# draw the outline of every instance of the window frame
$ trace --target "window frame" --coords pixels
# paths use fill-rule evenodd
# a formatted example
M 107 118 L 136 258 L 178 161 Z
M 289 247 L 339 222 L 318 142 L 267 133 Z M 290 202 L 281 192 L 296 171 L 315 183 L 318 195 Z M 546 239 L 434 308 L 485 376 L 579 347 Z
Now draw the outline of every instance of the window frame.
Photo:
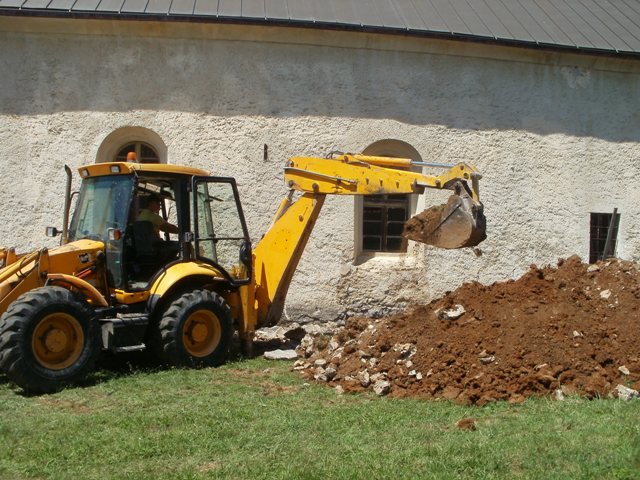
M 143 164 L 160 164 L 160 156 L 154 146 L 146 142 L 138 140 L 127 142 L 119 147 L 116 154 L 115 161 L 127 161 L 126 155 L 123 156 L 119 154 L 125 149 L 133 145 L 136 156 L 136 162 Z M 142 153 L 143 147 L 150 149 L 154 155 L 154 161 L 143 161 L 144 159 Z M 149 156 L 144 158 L 150 158 Z
M 390 224 L 398 222 L 398 220 L 390 220 L 389 215 L 389 209 L 404 209 L 404 217 L 402 224 L 410 218 L 411 206 L 410 194 L 382 194 L 363 197 L 362 202 L 362 217 L 361 221 L 362 229 L 361 239 L 362 245 L 361 252 L 364 254 L 378 253 L 391 254 L 402 254 L 407 252 L 408 241 L 400 235 L 389 234 Z M 377 208 L 381 209 L 381 230 L 378 235 L 374 235 L 368 234 L 366 225 L 369 221 L 366 217 L 365 210 L 368 208 Z M 366 238 L 380 238 L 380 249 L 371 249 L 366 247 Z M 400 238 L 400 245 L 398 249 L 389 249 L 389 238 Z
M 620 215 L 615 209 L 613 213 L 599 212 L 590 212 L 589 237 L 589 263 L 592 264 L 604 259 L 606 240 L 609 232 L 609 228 L 613 229 L 611 240 L 612 244 L 609 249 L 612 258 L 615 254 L 618 244 L 617 240 L 620 222 Z M 612 220 L 615 213 L 615 220 L 612 227 Z
M 163 164 L 168 164 L 168 148 L 161 136 L 152 130 L 139 126 L 125 126 L 112 131 L 102 141 L 96 153 L 95 159 L 95 163 L 111 162 L 115 161 L 117 155 L 123 148 L 132 143 L 141 142 L 152 148 L 156 154 L 158 159 L 158 163 Z M 141 152 L 137 152 L 138 158 Z

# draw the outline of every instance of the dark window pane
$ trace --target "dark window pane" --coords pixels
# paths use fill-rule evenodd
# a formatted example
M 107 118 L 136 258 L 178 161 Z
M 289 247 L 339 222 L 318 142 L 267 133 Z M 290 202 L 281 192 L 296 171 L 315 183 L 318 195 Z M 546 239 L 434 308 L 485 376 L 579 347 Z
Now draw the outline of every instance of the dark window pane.
M 126 161 L 127 159 L 127 154 L 131 152 L 135 152 L 135 144 L 133 143 L 125 146 L 121 148 L 116 157 L 116 161 Z
M 369 218 L 372 219 L 380 219 L 382 218 L 383 208 L 375 206 L 365 206 L 364 211 L 364 215 Z
M 153 148 L 145 144 L 141 144 L 140 149 L 140 158 L 139 163 L 159 163 L 159 159 L 156 153 Z
M 138 146 L 140 154 L 138 158 L 138 163 L 159 163 L 159 158 L 157 154 L 153 148 L 147 144 L 140 142 L 135 142 L 126 145 L 120 149 L 116 157 L 115 161 L 127 161 L 127 154 L 131 152 L 137 153 Z
M 401 251 L 402 243 L 402 239 L 400 238 L 392 237 L 388 237 L 387 240 L 387 251 Z
M 399 221 L 404 222 L 406 219 L 406 208 L 402 207 L 404 208 L 389 208 L 388 211 L 388 220 L 391 221 Z
M 370 251 L 381 251 L 381 238 L 379 237 L 363 237 L 363 250 Z
M 383 229 L 382 231 L 383 223 L 381 222 L 364 222 L 363 227 L 363 234 L 367 236 L 369 235 L 373 235 L 382 236 Z
M 402 194 L 366 196 L 363 201 L 363 223 L 362 227 L 363 236 L 362 243 L 364 251 L 401 252 L 406 251 L 406 243 L 401 236 L 409 209 L 409 195 Z
M 404 228 L 404 222 L 398 223 L 394 222 L 390 222 L 387 226 L 387 234 L 390 236 L 401 236 L 402 233 Z

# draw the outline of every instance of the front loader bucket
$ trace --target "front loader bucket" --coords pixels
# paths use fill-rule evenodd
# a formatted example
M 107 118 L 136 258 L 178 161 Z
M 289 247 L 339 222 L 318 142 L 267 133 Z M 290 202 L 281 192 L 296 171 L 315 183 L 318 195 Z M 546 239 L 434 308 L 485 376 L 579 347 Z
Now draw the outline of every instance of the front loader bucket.
M 472 199 L 464 185 L 459 184 L 455 185 L 455 193 L 450 196 L 446 204 L 431 207 L 408 220 L 405 224 L 403 235 L 407 239 L 447 249 L 456 249 L 466 247 L 476 246 L 486 238 L 486 220 L 483 214 L 483 207 L 481 203 Z

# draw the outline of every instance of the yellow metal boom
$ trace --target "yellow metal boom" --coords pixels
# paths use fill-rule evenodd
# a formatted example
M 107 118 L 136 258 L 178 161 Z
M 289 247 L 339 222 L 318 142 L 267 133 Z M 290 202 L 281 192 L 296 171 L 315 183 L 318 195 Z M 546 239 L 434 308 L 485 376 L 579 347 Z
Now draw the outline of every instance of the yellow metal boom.
M 306 157 L 294 157 L 285 166 L 285 182 L 291 190 L 278 209 L 271 226 L 254 250 L 255 294 L 258 326 L 275 324 L 281 316 L 286 295 L 292 278 L 322 207 L 326 195 L 368 195 L 413 193 L 420 194 L 427 188 L 455 190 L 458 197 L 466 192 L 458 192 L 460 182 L 471 181 L 471 188 L 466 188 L 470 205 L 478 207 L 478 213 L 482 213 L 479 197 L 478 172 L 467 164 L 460 163 L 449 168 L 440 175 L 426 175 L 408 169 L 415 163 L 408 159 L 345 154 L 333 159 Z M 295 190 L 303 193 L 298 199 L 293 199 Z M 414 239 L 437 244 L 428 240 Z M 464 210 L 459 204 L 457 210 Z M 447 212 L 450 218 L 456 217 Z M 446 248 L 459 248 L 443 245 Z

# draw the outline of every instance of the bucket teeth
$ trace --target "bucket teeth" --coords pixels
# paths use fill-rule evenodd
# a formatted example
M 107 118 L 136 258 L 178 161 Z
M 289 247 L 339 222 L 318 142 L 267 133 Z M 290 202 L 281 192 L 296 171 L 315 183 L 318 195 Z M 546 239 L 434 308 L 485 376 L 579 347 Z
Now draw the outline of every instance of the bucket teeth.
M 408 220 L 405 224 L 403 235 L 407 239 L 447 249 L 455 249 L 476 246 L 486 238 L 486 222 L 483 212 L 482 203 L 474 201 L 468 193 L 466 188 L 456 188 L 456 193 L 450 196 L 446 204 L 438 205 L 429 208 Z

